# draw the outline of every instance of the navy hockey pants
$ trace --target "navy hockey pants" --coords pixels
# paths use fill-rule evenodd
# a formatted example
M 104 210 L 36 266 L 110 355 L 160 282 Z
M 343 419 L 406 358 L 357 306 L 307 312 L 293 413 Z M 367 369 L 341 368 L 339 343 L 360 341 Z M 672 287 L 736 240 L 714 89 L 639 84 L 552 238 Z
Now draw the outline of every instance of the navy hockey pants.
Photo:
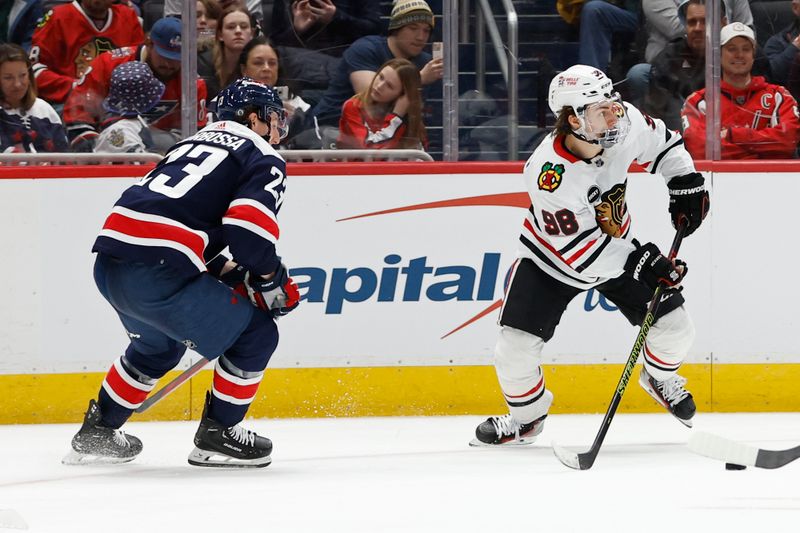
M 124 355 L 113 364 L 100 390 L 99 401 L 104 424 L 114 428 L 120 427 L 153 389 L 157 380 L 177 365 L 188 347 L 210 360 L 224 355 L 216 364 L 210 417 L 225 426 L 235 425 L 243 419 L 254 396 L 264 370 L 278 343 L 278 331 L 274 320 L 266 313 L 255 308 L 248 300 L 208 274 L 188 276 L 167 265 L 145 265 L 98 254 L 94 271 L 95 281 L 101 294 L 114 307 L 130 339 L 130 343 Z

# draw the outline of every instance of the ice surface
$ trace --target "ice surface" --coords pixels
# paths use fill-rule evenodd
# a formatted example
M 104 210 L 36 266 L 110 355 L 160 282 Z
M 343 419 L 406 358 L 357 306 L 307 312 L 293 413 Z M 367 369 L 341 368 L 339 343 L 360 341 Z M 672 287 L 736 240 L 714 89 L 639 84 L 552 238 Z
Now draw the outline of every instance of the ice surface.
M 0 426 L 0 509 L 16 510 L 33 532 L 82 533 L 204 532 L 223 533 L 254 532 L 430 532 L 647 533 L 743 532 L 796 533 L 800 530 L 800 461 L 777 470 L 725 471 L 723 463 L 692 454 L 685 446 L 690 431 L 668 415 L 617 415 L 593 469 L 581 472 L 567 469 L 555 458 L 549 445 L 551 439 L 578 452 L 588 449 L 598 429 L 602 415 L 552 415 L 534 446 L 498 449 L 472 448 L 467 445 L 482 417 L 439 417 L 277 420 L 248 420 L 244 425 L 274 440 L 273 464 L 265 469 L 231 470 L 192 467 L 186 463 L 197 422 L 131 423 L 124 428 L 144 441 L 144 451 L 132 464 L 111 466 L 70 467 L 59 464 L 78 425 Z M 800 444 L 800 414 L 698 414 L 694 428 L 768 448 L 781 449 Z

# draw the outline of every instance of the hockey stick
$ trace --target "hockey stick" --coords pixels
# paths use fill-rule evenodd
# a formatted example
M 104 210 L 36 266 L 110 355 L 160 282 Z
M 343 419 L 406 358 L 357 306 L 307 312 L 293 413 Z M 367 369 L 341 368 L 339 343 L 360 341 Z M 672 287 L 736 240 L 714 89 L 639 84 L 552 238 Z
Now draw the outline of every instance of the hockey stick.
M 688 446 L 691 451 L 700 455 L 738 465 L 751 466 L 767 469 L 774 469 L 784 466 L 800 457 L 800 446 L 784 450 L 767 450 L 740 443 L 712 434 L 701 432 L 694 432 L 689 439 Z
M 134 412 L 137 413 L 142 413 L 160 401 L 184 383 L 193 377 L 209 363 L 208 359 L 202 358 L 191 366 L 158 391 L 147 398 Z
M 624 393 L 650 329 L 655 320 L 655 316 L 661 301 L 661 296 L 665 285 L 659 284 L 654 293 L 631 351 L 615 391 L 614 395 L 605 415 L 598 433 L 590 449 L 583 453 L 576 453 L 559 446 L 553 442 L 553 451 L 557 458 L 566 466 L 578 470 L 586 470 L 592 467 Z M 673 259 L 677 256 L 686 228 L 686 223 L 681 223 L 678 228 L 669 252 L 669 259 Z

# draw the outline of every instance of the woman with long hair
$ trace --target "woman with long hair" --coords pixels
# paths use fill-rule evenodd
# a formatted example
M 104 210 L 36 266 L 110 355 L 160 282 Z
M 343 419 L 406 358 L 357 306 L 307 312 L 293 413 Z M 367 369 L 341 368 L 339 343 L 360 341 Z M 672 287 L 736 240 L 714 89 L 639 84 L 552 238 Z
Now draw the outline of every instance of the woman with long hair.
M 244 47 L 257 33 L 257 29 L 250 13 L 242 4 L 234 3 L 223 9 L 218 19 L 215 38 L 215 44 L 213 50 L 213 59 L 215 75 L 214 86 L 209 85 L 209 97 L 215 96 L 221 89 L 228 86 L 240 77 L 239 68 L 239 58 Z
M 240 74 L 275 88 L 280 96 L 289 122 L 302 121 L 302 116 L 311 106 L 295 93 L 290 85 L 280 81 L 280 57 L 277 51 L 270 41 L 261 35 L 252 39 L 243 49 L 239 59 Z
M 339 125 L 340 134 L 337 143 L 337 148 L 368 149 L 410 148 L 423 150 L 427 144 L 425 128 L 422 118 L 421 78 L 417 67 L 408 60 L 395 58 L 388 61 L 381 66 L 366 89 L 345 102 Z
M 66 152 L 68 147 L 65 131 L 60 118 L 50 104 L 38 98 L 31 63 L 25 51 L 17 44 L 0 44 L 0 152 Z

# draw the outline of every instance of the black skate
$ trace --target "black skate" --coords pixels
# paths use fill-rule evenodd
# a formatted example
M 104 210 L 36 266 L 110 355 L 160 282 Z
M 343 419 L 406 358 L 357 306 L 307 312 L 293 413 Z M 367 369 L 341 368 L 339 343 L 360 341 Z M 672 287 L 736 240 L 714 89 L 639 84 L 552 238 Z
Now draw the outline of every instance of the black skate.
M 639 382 L 646 392 L 678 419 L 682 423 L 688 427 L 692 427 L 692 418 L 696 411 L 695 403 L 691 394 L 684 387 L 687 381 L 686 379 L 676 374 L 669 379 L 664 381 L 656 381 L 643 367 L 640 375 Z
M 470 442 L 470 446 L 525 445 L 532 444 L 543 429 L 543 425 L 547 414 L 529 423 L 520 423 L 510 414 L 490 417 L 476 428 L 476 439 Z
M 73 438 L 71 443 L 72 451 L 61 462 L 68 465 L 91 464 L 106 464 L 123 463 L 131 461 L 142 451 L 143 447 L 141 440 L 120 430 L 106 427 L 100 425 L 102 416 L 99 405 L 94 400 L 90 400 L 83 424 L 79 431 Z
M 270 439 L 259 436 L 254 432 L 245 429 L 237 425 L 230 427 L 226 427 L 209 418 L 207 414 L 211 398 L 208 392 L 200 425 L 194 437 L 195 448 L 188 457 L 188 462 L 196 466 L 219 467 L 267 467 L 271 462 L 272 443 Z

